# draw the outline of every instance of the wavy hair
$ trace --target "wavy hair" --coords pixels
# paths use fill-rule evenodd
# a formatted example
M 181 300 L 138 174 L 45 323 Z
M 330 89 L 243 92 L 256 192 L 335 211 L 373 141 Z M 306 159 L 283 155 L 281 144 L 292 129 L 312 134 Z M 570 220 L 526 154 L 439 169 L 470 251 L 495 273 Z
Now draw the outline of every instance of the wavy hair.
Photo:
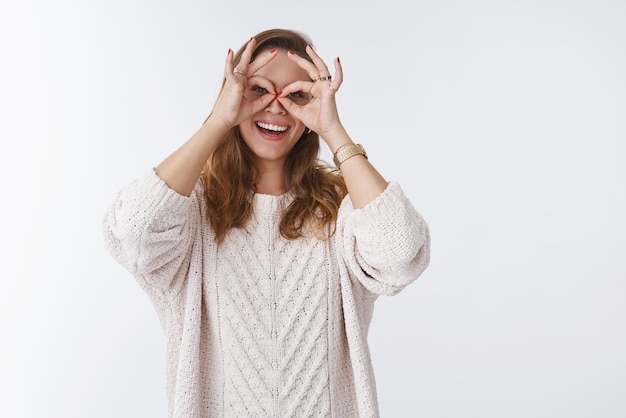
M 320 239 L 329 239 L 334 233 L 339 207 L 347 192 L 344 180 L 337 170 L 319 159 L 320 141 L 317 133 L 310 131 L 301 136 L 287 156 L 283 170 L 287 190 L 293 199 L 280 218 L 279 230 L 282 236 L 291 240 L 312 234 Z M 241 136 L 238 125 L 231 129 L 211 154 L 200 176 L 208 212 L 209 221 L 216 235 L 216 242 L 221 243 L 231 228 L 244 228 L 251 218 L 253 211 L 252 199 L 256 189 L 255 182 L 259 173 L 255 163 L 255 157 Z M 310 61 L 310 57 L 306 53 L 306 46 L 312 42 L 304 35 L 291 30 L 271 29 L 255 35 L 257 45 L 252 60 L 261 52 L 275 48 L 292 51 Z M 235 66 L 239 61 L 246 45 L 244 44 L 234 55 Z

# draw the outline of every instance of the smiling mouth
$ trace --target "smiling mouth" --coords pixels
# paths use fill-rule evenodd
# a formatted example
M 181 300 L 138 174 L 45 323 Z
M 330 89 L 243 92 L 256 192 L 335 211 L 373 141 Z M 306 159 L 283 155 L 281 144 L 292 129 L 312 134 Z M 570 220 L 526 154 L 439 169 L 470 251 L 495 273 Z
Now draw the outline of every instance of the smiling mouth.
M 264 134 L 270 136 L 279 136 L 285 133 L 289 128 L 288 126 L 284 125 L 278 125 L 267 123 L 261 122 L 257 122 L 256 124 L 260 131 Z

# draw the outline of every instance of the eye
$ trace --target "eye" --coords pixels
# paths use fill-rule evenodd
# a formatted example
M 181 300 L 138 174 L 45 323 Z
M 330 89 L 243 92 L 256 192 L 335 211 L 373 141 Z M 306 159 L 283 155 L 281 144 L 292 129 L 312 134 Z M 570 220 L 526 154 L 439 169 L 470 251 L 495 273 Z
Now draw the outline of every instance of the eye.
M 296 91 L 298 92 L 293 92 L 288 95 L 289 99 L 293 101 L 295 103 L 300 105 L 304 105 L 308 103 L 311 99 L 311 97 L 309 94 L 302 91 Z
M 267 94 L 269 92 L 264 88 L 259 86 L 256 86 L 252 87 L 252 90 L 260 96 Z

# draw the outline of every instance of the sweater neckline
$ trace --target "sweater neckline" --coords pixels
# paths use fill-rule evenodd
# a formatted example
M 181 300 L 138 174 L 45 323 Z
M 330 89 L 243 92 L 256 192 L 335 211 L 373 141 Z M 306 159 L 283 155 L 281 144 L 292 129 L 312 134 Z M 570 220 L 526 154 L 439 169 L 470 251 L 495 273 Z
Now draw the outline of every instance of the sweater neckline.
M 292 199 L 292 196 L 288 192 L 281 195 L 272 195 L 268 194 L 256 193 L 253 196 L 254 209 L 258 212 L 281 212 L 288 206 Z

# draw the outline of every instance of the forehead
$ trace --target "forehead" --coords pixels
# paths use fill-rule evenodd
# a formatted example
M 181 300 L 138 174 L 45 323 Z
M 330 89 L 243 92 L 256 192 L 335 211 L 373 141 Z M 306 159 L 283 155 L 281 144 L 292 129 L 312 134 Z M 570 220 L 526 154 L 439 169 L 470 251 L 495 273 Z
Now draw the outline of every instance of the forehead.
M 295 81 L 310 81 L 311 79 L 305 70 L 293 61 L 287 57 L 287 51 L 279 49 L 277 52 L 277 56 L 255 74 L 268 80 L 278 89 L 280 89 Z

